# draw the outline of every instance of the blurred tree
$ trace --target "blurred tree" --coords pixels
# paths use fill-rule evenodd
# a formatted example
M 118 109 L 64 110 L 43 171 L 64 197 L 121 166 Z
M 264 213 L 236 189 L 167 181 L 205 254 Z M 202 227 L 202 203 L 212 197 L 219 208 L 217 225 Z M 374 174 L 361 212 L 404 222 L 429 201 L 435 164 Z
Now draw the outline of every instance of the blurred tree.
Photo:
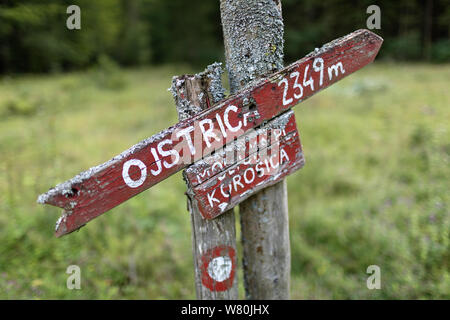
M 189 0 L 127 0 L 0 0 L 0 73 L 63 71 L 88 67 L 96 63 L 99 57 L 106 55 L 122 65 L 130 66 L 151 63 L 185 63 L 203 65 L 216 60 L 223 60 L 222 32 L 220 24 L 219 1 Z M 369 5 L 376 4 L 381 8 L 381 30 L 374 30 L 386 39 L 380 54 L 380 59 L 417 60 L 428 58 L 437 62 L 450 62 L 450 0 L 399 0 L 395 1 L 381 0 L 361 0 L 357 1 L 335 0 L 320 1 L 312 0 L 282 0 L 285 25 L 285 63 L 291 62 L 324 43 L 360 28 L 366 28 L 366 10 Z M 71 3 L 81 7 L 81 30 L 67 30 L 66 25 L 66 9 Z
M 151 39 L 150 30 L 150 21 L 143 18 L 144 13 L 143 10 L 148 1 L 136 0 L 131 1 L 127 0 L 121 0 L 121 16 L 119 21 L 120 25 L 120 41 L 116 43 L 113 55 L 122 65 L 132 65 L 149 63 L 151 58 L 150 43 Z
M 0 9 L 0 70 L 4 72 L 35 72 L 52 71 L 85 66 L 95 61 L 97 56 L 104 52 L 111 52 L 113 46 L 119 41 L 120 9 L 119 0 L 98 0 L 94 1 L 84 0 L 74 1 L 64 0 L 57 2 L 49 0 L 23 0 L 19 1 L 3 0 Z M 68 30 L 66 26 L 66 8 L 74 3 L 81 7 L 81 30 Z
M 191 1 L 179 0 L 164 1 L 158 0 L 148 0 L 146 3 L 146 14 L 145 18 L 150 22 L 151 43 L 153 51 L 153 62 L 159 63 L 168 62 L 178 62 L 194 64 L 202 64 L 209 63 L 223 58 L 223 45 L 220 18 L 219 1 L 189 0 Z

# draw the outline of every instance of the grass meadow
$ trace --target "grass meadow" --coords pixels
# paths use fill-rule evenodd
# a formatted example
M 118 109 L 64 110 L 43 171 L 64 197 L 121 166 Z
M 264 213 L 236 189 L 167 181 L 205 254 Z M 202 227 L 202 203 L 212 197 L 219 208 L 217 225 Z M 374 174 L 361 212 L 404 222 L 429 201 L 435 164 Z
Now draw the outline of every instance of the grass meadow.
M 292 299 L 450 299 L 450 65 L 375 63 L 361 70 L 295 107 L 296 116 L 306 159 L 306 166 L 288 178 L 291 251 L 292 258 L 291 295 Z M 61 209 L 36 204 L 37 196 L 57 184 L 92 166 L 102 163 L 141 140 L 178 121 L 171 94 L 167 91 L 173 75 L 200 71 L 184 66 L 165 66 L 140 69 L 120 70 L 105 60 L 98 68 L 86 72 L 55 75 L 6 77 L 0 78 L 0 299 L 176 299 L 195 298 L 189 214 L 186 210 L 185 186 L 179 173 L 94 220 L 79 231 L 58 239 L 52 235 Z M 81 267 L 81 290 L 68 290 L 66 268 L 74 264 Z M 381 290 L 369 290 L 366 285 L 368 265 L 378 265 L 381 269 Z M 241 269 L 239 270 L 240 297 L 244 299 Z

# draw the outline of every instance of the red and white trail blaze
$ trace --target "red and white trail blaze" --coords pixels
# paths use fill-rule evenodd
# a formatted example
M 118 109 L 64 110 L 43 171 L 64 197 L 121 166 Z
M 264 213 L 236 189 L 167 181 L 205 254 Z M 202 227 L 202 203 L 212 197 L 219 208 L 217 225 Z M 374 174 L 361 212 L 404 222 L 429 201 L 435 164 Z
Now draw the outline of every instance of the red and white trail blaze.
M 191 118 L 181 122 L 137 144 L 104 164 L 94 167 L 59 185 L 39 197 L 37 202 L 49 204 L 63 208 L 64 213 L 57 223 L 56 236 L 67 234 L 79 228 L 91 220 L 170 176 L 206 155 L 273 118 L 316 93 L 368 64 L 374 60 L 382 43 L 382 38 L 367 30 L 359 30 L 331 42 L 278 72 L 258 81 L 240 92 Z
M 210 249 L 201 256 L 201 277 L 202 285 L 213 291 L 225 291 L 232 287 L 235 276 L 236 266 L 236 254 L 234 249 L 229 246 L 218 246 Z

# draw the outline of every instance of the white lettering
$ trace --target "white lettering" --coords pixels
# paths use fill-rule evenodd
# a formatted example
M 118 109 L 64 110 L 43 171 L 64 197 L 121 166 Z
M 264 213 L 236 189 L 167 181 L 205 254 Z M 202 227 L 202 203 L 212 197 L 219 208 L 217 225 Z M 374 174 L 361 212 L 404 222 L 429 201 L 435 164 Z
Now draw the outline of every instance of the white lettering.
M 279 161 L 276 162 L 276 164 L 275 166 L 273 161 L 272 161 L 275 157 L 278 160 L 278 154 L 273 155 L 271 158 L 270 156 L 270 161 L 269 159 L 272 168 L 274 169 L 278 168 L 280 164 Z
M 193 144 L 192 141 L 190 134 L 194 129 L 193 125 L 188 127 L 181 130 L 176 133 L 176 137 L 179 138 L 183 135 L 184 139 L 187 143 L 188 144 L 191 155 L 195 155 L 196 152 Z
M 250 168 L 247 168 L 244 172 L 244 179 L 245 183 L 250 184 L 254 181 L 256 175 L 254 170 L 251 166 Z M 250 180 L 247 176 L 247 172 L 251 172 L 252 174 L 252 176 Z
M 263 168 L 261 168 L 262 163 L 260 162 L 258 162 L 255 167 L 256 170 L 258 174 L 257 173 L 258 177 L 262 177 L 264 175 L 264 171 Z
M 161 162 L 155 148 L 151 148 L 151 152 L 154 158 L 155 162 L 157 165 L 157 170 L 155 170 L 151 169 L 150 172 L 151 172 L 153 176 L 155 176 L 159 175 L 162 171 L 162 167 Z
M 283 78 L 278 84 L 279 87 L 282 84 L 284 84 L 283 101 L 283 105 L 287 105 L 293 102 L 293 98 L 292 97 L 288 99 L 287 100 L 287 95 L 289 84 L 287 79 L 285 78 Z
M 342 62 L 340 62 L 336 64 L 331 66 L 332 67 L 328 67 L 328 70 L 329 80 L 331 80 L 333 76 L 333 70 L 336 78 L 337 77 L 339 73 L 339 69 L 338 71 L 339 67 L 342 74 L 346 73 L 345 72 Z
M 298 94 L 294 92 L 294 95 L 295 99 L 300 99 L 303 95 L 303 88 L 298 82 L 299 74 L 300 76 L 299 72 L 294 72 L 290 74 L 290 78 L 291 78 L 295 77 L 295 81 L 293 87 L 294 89 L 298 89 L 297 88 L 301 91 Z
M 124 181 L 128 186 L 132 188 L 136 188 L 142 185 L 146 179 L 147 175 L 147 168 L 145 164 L 140 160 L 136 159 L 132 159 L 127 161 L 123 164 L 122 176 L 124 180 Z M 131 166 L 136 166 L 140 168 L 141 174 L 140 178 L 137 180 L 133 180 L 129 175 L 129 170 Z
M 172 144 L 172 141 L 168 139 L 165 139 L 158 144 L 158 151 L 162 157 L 166 157 L 171 156 L 171 157 L 173 161 L 170 163 L 166 161 L 162 161 L 165 168 L 170 168 L 177 164 L 180 158 L 179 154 L 176 150 L 172 149 L 167 151 L 165 151 L 162 149 L 164 145 L 171 144 Z
M 211 194 L 209 192 L 207 195 L 208 201 L 211 207 L 214 207 L 214 202 L 220 203 L 220 201 L 218 199 L 214 198 L 214 196 L 216 189 L 214 189 Z
M 314 91 L 314 81 L 312 77 L 310 76 L 309 80 L 306 80 L 307 75 L 309 70 L 309 65 L 306 65 L 304 72 L 303 86 L 305 87 L 309 86 L 311 87 L 311 91 Z
M 237 126 L 233 127 L 229 122 L 229 116 L 228 118 L 229 111 L 232 111 L 237 112 L 238 108 L 236 106 L 232 105 L 231 105 L 227 107 L 224 113 L 224 122 L 227 128 L 232 132 L 237 132 L 242 126 L 242 121 L 239 121 Z
M 321 58 L 316 58 L 313 63 L 313 68 L 315 72 L 320 72 L 319 86 L 322 86 L 323 82 L 323 76 L 324 60 Z M 321 64 L 319 65 L 321 66 L 317 66 L 317 63 Z
M 281 160 L 281 163 L 284 163 L 283 160 L 284 157 L 286 160 L 287 161 L 289 161 L 289 158 L 286 152 L 282 147 L 280 152 L 281 154 L 281 158 L 280 156 Z
M 220 116 L 220 114 L 216 114 L 216 118 L 219 125 L 219 127 L 221 131 L 224 138 L 227 138 L 227 134 L 223 124 L 222 120 Z
M 244 189 L 244 185 L 241 182 L 241 177 L 240 175 L 236 175 L 232 178 L 235 192 L 237 192 L 237 185 L 240 185 L 242 189 L 243 187 Z
M 212 138 L 216 140 L 216 141 L 220 141 L 220 140 L 215 133 L 213 123 L 211 119 L 205 119 L 201 121 L 200 120 L 199 125 L 203 135 L 204 140 L 208 148 L 211 147 L 210 139 L 208 138 Z M 208 124 L 209 126 L 208 130 L 205 129 L 205 124 Z
M 230 197 L 231 189 L 231 185 L 228 185 L 229 189 L 229 193 L 228 194 L 224 192 L 223 188 L 224 186 L 224 184 L 221 184 L 220 186 L 220 190 L 222 194 L 224 197 L 228 198 Z

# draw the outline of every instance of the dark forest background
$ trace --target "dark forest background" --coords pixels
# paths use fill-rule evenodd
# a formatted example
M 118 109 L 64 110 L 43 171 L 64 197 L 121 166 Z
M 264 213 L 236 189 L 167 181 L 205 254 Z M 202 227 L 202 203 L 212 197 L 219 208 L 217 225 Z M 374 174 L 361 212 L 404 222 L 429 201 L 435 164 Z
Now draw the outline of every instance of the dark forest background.
M 124 67 L 148 64 L 179 63 L 202 65 L 223 59 L 222 33 L 218 0 L 57 0 L 0 0 L 0 73 L 45 72 L 55 72 L 86 68 L 95 64 L 103 57 L 108 57 Z M 366 21 L 369 16 L 365 11 L 370 4 L 377 4 L 381 9 L 381 30 L 373 30 L 386 40 L 378 58 L 387 60 L 445 62 L 450 62 L 450 0 L 410 0 L 384 1 L 362 0 L 358 1 L 338 0 L 282 0 L 285 25 L 285 63 L 292 62 L 324 43 L 360 28 L 366 28 Z M 73 3 L 81 7 L 81 30 L 67 30 L 66 25 L 67 15 L 66 8 Z

